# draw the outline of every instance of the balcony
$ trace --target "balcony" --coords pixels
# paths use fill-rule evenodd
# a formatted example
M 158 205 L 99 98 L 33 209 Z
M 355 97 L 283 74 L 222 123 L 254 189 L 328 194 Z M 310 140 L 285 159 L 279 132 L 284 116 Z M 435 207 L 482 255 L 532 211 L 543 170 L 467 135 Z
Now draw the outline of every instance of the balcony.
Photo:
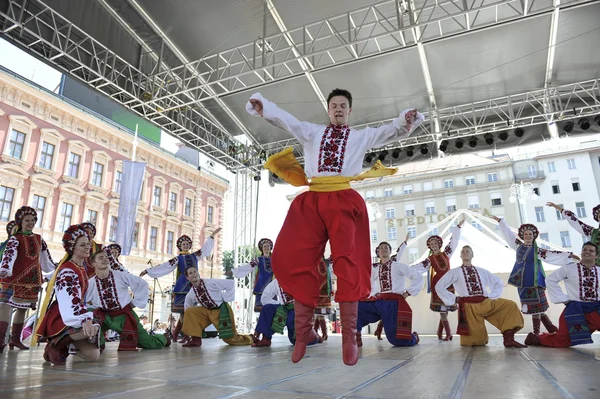
M 546 178 L 545 174 L 543 170 L 538 170 L 534 172 L 523 173 L 519 173 L 515 174 L 515 180 L 518 181 L 526 181 L 543 180 Z

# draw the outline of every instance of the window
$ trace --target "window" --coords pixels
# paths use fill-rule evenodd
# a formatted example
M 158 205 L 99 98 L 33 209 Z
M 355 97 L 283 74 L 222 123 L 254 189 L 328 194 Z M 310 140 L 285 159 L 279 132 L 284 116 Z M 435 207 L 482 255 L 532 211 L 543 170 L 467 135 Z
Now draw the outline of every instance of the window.
M 571 247 L 571 243 L 569 233 L 568 231 L 561 231 L 560 234 L 561 239 L 561 243 L 563 247 Z
M 553 162 L 548 162 L 547 164 L 548 172 L 551 173 L 556 172 L 555 163 Z
M 431 182 L 424 182 L 423 185 L 423 190 L 425 191 L 429 191 L 433 190 L 433 183 Z
M 98 212 L 90 209 L 87 214 L 87 222 L 89 222 L 95 225 L 96 225 L 97 221 Z
M 413 191 L 413 186 L 411 185 L 405 185 L 404 188 L 404 194 L 411 194 Z
M 457 208 L 456 203 L 456 199 L 454 198 L 447 198 L 446 201 L 446 212 L 455 212 Z
M 414 204 L 406 204 L 405 207 L 405 216 L 414 216 L 415 214 Z
M 556 214 L 557 220 L 563 220 L 564 218 L 561 212 L 557 209 L 556 210 Z M 564 208 L 564 205 L 562 204 L 558 204 L 559 209 L 560 208 Z
M 540 188 L 537 187 L 533 188 L 533 192 L 537 195 L 539 196 L 540 194 L 539 189 Z
M 552 186 L 552 190 L 553 194 L 560 194 L 560 189 L 557 181 L 553 181 L 551 184 Z
M 169 210 L 175 212 L 176 212 L 177 208 L 177 194 L 173 192 L 171 192 L 170 195 L 169 206 Z
M 576 169 L 575 159 L 567 159 L 568 166 L 568 170 L 569 169 L 571 170 Z
M 491 205 L 494 206 L 500 206 L 502 205 L 502 201 L 501 194 L 499 193 L 490 193 Z
M 488 176 L 488 182 L 497 182 L 498 180 L 498 174 L 496 173 L 489 173 Z
M 578 218 L 582 218 L 586 217 L 586 214 L 584 202 L 577 202 L 575 203 L 577 212 Z
M 185 203 L 184 212 L 185 216 L 191 217 L 192 201 L 191 199 L 186 197 L 185 199 Z
M 102 181 L 104 169 L 104 165 L 100 163 L 96 162 L 94 162 L 92 177 L 92 184 L 96 186 L 101 187 L 102 185 Z
M 407 230 L 407 232 L 409 236 L 409 238 L 415 238 L 417 234 L 417 230 L 416 227 L 408 227 Z
M 468 201 L 469 209 L 479 209 L 479 199 L 477 195 L 473 195 L 475 196 L 470 196 L 468 197 Z
M 122 180 L 122 171 L 116 171 L 115 175 L 114 192 L 119 193 L 120 193 L 121 186 Z
M 471 220 L 471 225 L 478 230 L 482 231 L 483 229 L 483 228 L 477 221 L 473 220 L 472 222 Z
M 55 149 L 55 145 L 43 141 L 40 155 L 39 166 L 45 169 L 52 169 L 52 162 Z
M 63 203 L 61 214 L 60 231 L 63 231 L 67 229 L 72 224 L 73 204 L 65 203 Z
M 580 185 L 580 184 L 577 178 L 573 178 L 575 179 L 572 179 L 572 188 L 574 192 L 579 191 L 581 190 Z
M 109 242 L 116 242 L 116 233 L 117 229 L 118 217 L 115 216 L 111 216 L 111 219 L 109 231 Z
M 161 205 L 162 187 L 156 186 L 154 187 L 153 200 L 153 205 L 158 207 L 162 206 Z
M 370 190 L 371 191 L 367 191 L 365 195 L 365 199 L 371 199 L 375 198 L 374 191 Z
M 154 251 L 156 251 L 157 239 L 157 237 L 158 231 L 156 227 L 151 227 L 150 231 L 149 250 Z
M 395 208 L 393 207 L 387 207 L 386 210 L 386 219 L 394 219 L 395 217 Z
M 38 217 L 37 220 L 35 227 L 37 228 L 41 228 L 44 215 L 45 207 L 46 197 L 39 196 L 34 194 L 33 199 L 33 207 L 36 211 Z
M 429 202 L 425 202 L 425 213 L 428 214 L 434 214 L 436 213 L 435 206 L 435 202 L 433 201 L 427 201 Z
M 169 254 L 173 254 L 174 233 L 173 231 L 168 231 L 167 234 L 167 247 L 166 252 Z
M 415 263 L 418 261 L 419 257 L 418 249 L 416 248 L 409 248 L 409 263 Z
M 0 220 L 4 221 L 8 221 L 10 219 L 11 215 L 12 204 L 14 196 L 15 191 L 13 188 L 2 186 L 0 186 Z
M 429 233 L 430 236 L 434 235 L 438 235 L 438 228 L 436 227 L 432 227 L 435 225 L 431 223 L 430 222 L 427 226 L 428 231 L 430 229 L 431 229 Z
M 544 241 L 549 242 L 549 234 L 547 233 L 540 233 L 539 238 Z M 551 248 L 547 245 L 543 243 L 540 243 L 540 247 L 541 247 L 545 249 L 548 249 Z
M 378 238 L 377 229 L 371 229 L 371 241 L 373 242 L 377 242 L 378 240 Z
M 536 166 L 528 166 L 528 175 L 530 178 L 534 178 L 537 177 L 537 170 Z
M 535 207 L 536 218 L 537 222 L 545 222 L 545 218 L 544 209 L 543 207 Z
M 79 154 L 71 153 L 69 155 L 69 160 L 67 172 L 67 176 L 74 178 L 78 178 L 79 174 L 79 169 L 81 160 L 81 156 Z
M 465 180 L 465 185 L 474 185 L 475 183 L 475 177 L 473 176 L 467 176 Z
M 387 236 L 388 240 L 395 240 L 397 237 L 397 231 L 396 227 L 388 227 L 387 232 Z
M 208 206 L 207 211 L 207 220 L 209 223 L 213 223 L 213 218 L 214 208 L 212 206 Z
M 393 190 L 392 188 L 385 188 L 384 191 L 384 197 L 389 197 L 394 195 Z
M 138 248 L 138 241 L 140 225 L 137 221 L 134 226 L 133 236 L 132 241 L 132 247 Z
M 453 179 L 445 179 L 444 182 L 444 188 L 453 188 L 454 184 L 453 183 Z
M 455 212 L 457 209 L 456 205 L 451 205 L 446 207 L 448 213 L 449 212 Z
M 13 129 L 11 132 L 8 151 L 8 155 L 14 158 L 18 159 L 22 158 L 25 142 L 26 135 L 25 134 Z

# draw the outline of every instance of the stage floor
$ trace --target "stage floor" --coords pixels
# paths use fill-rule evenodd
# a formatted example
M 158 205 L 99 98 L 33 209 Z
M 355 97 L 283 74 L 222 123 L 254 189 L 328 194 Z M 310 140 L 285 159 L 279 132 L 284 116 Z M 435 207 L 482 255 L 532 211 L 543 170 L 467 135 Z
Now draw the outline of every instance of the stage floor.
M 291 364 L 290 357 L 292 347 L 284 336 L 277 336 L 270 348 L 230 347 L 218 339 L 205 339 L 202 348 L 184 349 L 178 343 L 164 350 L 131 352 L 117 352 L 117 343 L 110 343 L 98 362 L 89 364 L 71 356 L 65 366 L 52 366 L 42 360 L 42 348 L 28 351 L 5 351 L 0 356 L 0 398 L 15 398 L 169 398 L 193 397 L 206 398 L 271 398 L 276 399 L 299 398 L 522 398 L 600 398 L 600 335 L 595 334 L 595 344 L 568 349 L 556 349 L 533 347 L 521 350 L 503 348 L 501 336 L 491 336 L 487 347 L 461 348 L 457 336 L 453 342 L 440 342 L 433 336 L 422 337 L 420 344 L 412 348 L 395 348 L 370 336 L 365 336 L 360 362 L 354 367 L 344 366 L 341 359 L 341 337 L 333 334 L 326 343 L 310 348 L 305 358 L 298 364 Z M 522 342 L 525 337 L 521 335 L 516 338 Z

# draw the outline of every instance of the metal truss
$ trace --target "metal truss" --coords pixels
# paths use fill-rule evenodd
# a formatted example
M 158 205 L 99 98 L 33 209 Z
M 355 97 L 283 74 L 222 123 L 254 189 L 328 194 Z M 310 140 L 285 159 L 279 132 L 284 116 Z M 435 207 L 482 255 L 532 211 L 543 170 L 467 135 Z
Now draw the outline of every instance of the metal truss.
M 376 56 L 414 47 L 419 43 L 424 43 L 526 18 L 533 18 L 553 11 L 556 7 L 565 8 L 587 3 L 583 0 L 565 0 L 555 5 L 553 0 L 532 0 L 528 1 L 512 0 L 430 0 L 418 1 L 419 5 L 412 6 L 413 1 L 403 0 L 387 0 L 379 3 L 251 42 L 195 61 L 190 64 L 157 73 L 156 77 L 162 82 L 172 81 L 183 82 L 180 87 L 164 86 L 149 102 L 169 111 L 169 106 L 162 103 L 169 99 L 191 93 L 197 102 L 241 91 L 305 74 L 304 64 L 313 72 Z M 195 70 L 201 72 L 202 81 L 186 72 L 190 65 Z M 208 87 L 218 94 L 212 95 L 207 91 Z
M 388 150 L 424 144 L 436 143 L 442 140 L 450 140 L 506 131 L 514 129 L 588 116 L 600 114 L 600 78 L 597 79 L 505 96 L 437 110 L 442 132 L 431 131 L 430 113 L 424 113 L 425 121 L 411 137 L 383 148 Z M 303 148 L 295 139 L 291 138 L 264 145 L 263 148 L 271 154 L 292 146 L 300 162 L 303 162 Z M 377 127 L 391 122 L 392 118 L 371 123 L 354 126 L 354 128 Z
M 239 142 L 221 127 L 217 125 L 193 106 L 194 102 L 190 95 L 169 98 L 157 105 L 149 102 L 157 92 L 162 92 L 169 86 L 179 87 L 184 83 L 179 76 L 165 81 L 154 75 L 163 69 L 161 58 L 145 50 L 141 58 L 146 57 L 145 61 L 154 62 L 153 66 L 142 72 L 142 59 L 138 67 L 133 66 L 39 0 L 6 0 L 7 5 L 0 13 L 0 34 L 30 51 L 69 75 L 78 79 L 149 120 L 190 146 L 203 152 L 215 160 L 224 164 L 231 169 L 245 168 L 249 164 L 247 160 L 253 156 L 257 156 L 259 150 L 251 147 L 240 149 Z M 190 76 L 195 76 L 186 68 Z

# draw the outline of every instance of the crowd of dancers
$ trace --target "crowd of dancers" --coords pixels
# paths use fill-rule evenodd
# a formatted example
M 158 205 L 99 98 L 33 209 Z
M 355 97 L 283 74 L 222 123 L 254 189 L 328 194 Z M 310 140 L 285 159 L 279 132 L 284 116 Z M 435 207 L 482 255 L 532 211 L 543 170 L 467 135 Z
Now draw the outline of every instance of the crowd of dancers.
M 88 361 L 97 360 L 104 348 L 104 334 L 108 329 L 120 333 L 119 350 L 162 349 L 182 335 L 183 347 L 201 347 L 203 331 L 212 324 L 217 328 L 220 338 L 230 345 L 270 346 L 273 334 L 286 332 L 293 347 L 292 362 L 300 362 L 308 346 L 321 343 L 328 338 L 324 316 L 332 311 L 332 297 L 339 304 L 342 339 L 342 357 L 345 364 L 354 365 L 358 360 L 362 327 L 379 322 L 376 333 L 380 338 L 383 330 L 389 343 L 395 346 L 416 346 L 420 339 L 412 327 L 413 311 L 405 298 L 419 294 L 423 285 L 423 274 L 427 273 L 427 289 L 430 296 L 430 310 L 440 314 L 437 335 L 441 341 L 453 340 L 447 312 L 458 311 L 457 332 L 462 346 L 487 345 L 486 320 L 501 331 L 505 347 L 523 348 L 529 345 L 564 347 L 592 342 L 591 333 L 600 328 L 600 230 L 582 222 L 571 212 L 549 203 L 564 215 L 572 227 L 587 238 L 579 257 L 571 252 L 551 251 L 537 246 L 538 229 L 532 224 L 522 224 L 516 236 L 503 219 L 495 218 L 509 247 L 515 251 L 514 265 L 508 283 L 517 288 L 521 304 L 502 298 L 503 282 L 483 267 L 473 265 L 474 252 L 468 245 L 460 249 L 461 267 L 450 269 L 450 259 L 457 250 L 463 220 L 453 228 L 450 243 L 444 247 L 442 238 L 434 234 L 427 239 L 430 256 L 412 266 L 399 262 L 408 244 L 403 242 L 393 257 L 390 243 L 380 242 L 376 251 L 379 261 L 372 264 L 367 210 L 363 198 L 349 186 L 351 181 L 384 177 L 396 172 L 378 162 L 371 170 L 361 174 L 363 155 L 369 150 L 406 138 L 424 119 L 415 109 L 403 111 L 391 124 L 357 131 L 346 125 L 352 110 L 352 96 L 347 90 L 335 89 L 328 97 L 329 126 L 301 122 L 257 93 L 248 100 L 247 111 L 290 133 L 304 145 L 305 167 L 301 167 L 290 148 L 270 157 L 264 166 L 292 185 L 310 187 L 293 201 L 276 243 L 264 238 L 258 244 L 260 257 L 233 270 L 234 277 L 243 278 L 254 271 L 255 311 L 260 313 L 254 334 L 238 334 L 231 305 L 235 297 L 235 280 L 201 278 L 197 262 L 211 253 L 217 228 L 198 251 L 192 252 L 193 241 L 185 235 L 176 240 L 179 255 L 160 265 L 144 270 L 139 277 L 128 273 L 119 260 L 120 247 L 114 243 L 105 247 L 95 241 L 95 228 L 90 222 L 69 226 L 63 236 L 64 258 L 56 265 L 42 237 L 32 231 L 38 218 L 34 208 L 22 206 L 7 227 L 8 238 L 0 249 L 0 353 L 4 350 L 11 317 L 11 308 L 15 308 L 8 347 L 28 350 L 20 339 L 27 309 L 36 309 L 44 278 L 49 280 L 35 326 L 32 344 L 39 338 L 45 342 L 44 359 L 55 365 L 63 364 L 72 352 Z M 144 308 L 148 300 L 148 283 L 142 277 L 158 278 L 176 270 L 177 277 L 172 296 L 172 312 L 180 314 L 178 325 L 165 335 L 147 333 L 133 307 Z M 557 328 L 545 313 L 549 307 L 546 291 L 552 302 L 566 304 Z M 524 326 L 523 314 L 532 316 L 533 328 L 522 345 L 514 337 Z M 546 279 L 542 261 L 562 266 Z M 592 210 L 594 220 L 600 221 L 600 204 Z M 337 276 L 337 290 L 332 293 L 331 272 Z M 329 242 L 332 256 L 324 260 L 325 245 Z M 558 282 L 564 281 L 566 294 Z M 540 333 L 542 323 L 548 332 Z

